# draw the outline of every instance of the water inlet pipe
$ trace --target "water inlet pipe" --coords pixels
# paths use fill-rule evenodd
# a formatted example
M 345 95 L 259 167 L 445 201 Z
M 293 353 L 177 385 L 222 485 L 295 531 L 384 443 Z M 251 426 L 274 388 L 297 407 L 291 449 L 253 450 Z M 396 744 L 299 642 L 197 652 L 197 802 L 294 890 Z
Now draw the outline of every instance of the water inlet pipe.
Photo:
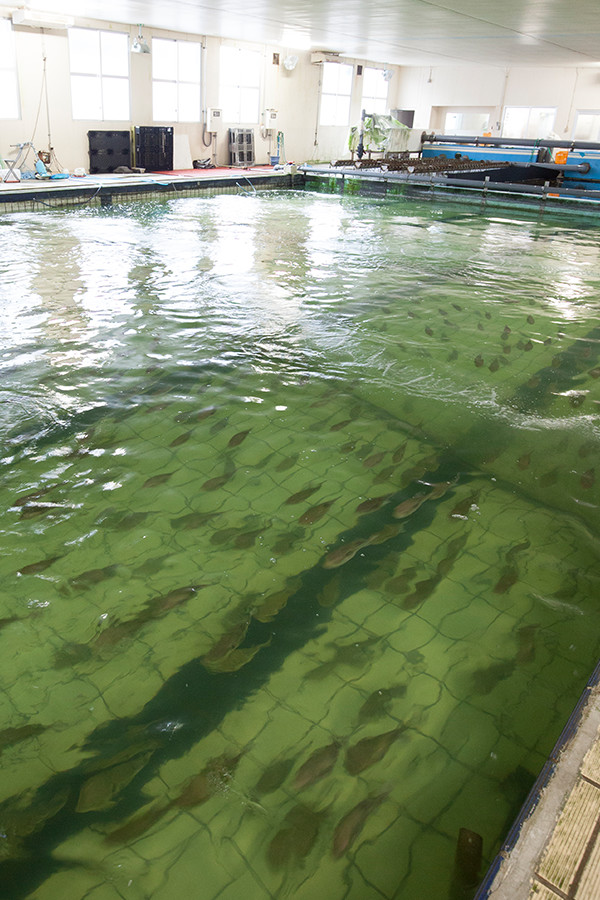
M 568 149 L 572 151 L 576 149 L 585 150 L 600 150 L 600 142 L 570 141 L 561 140 L 516 138 L 471 136 L 449 135 L 423 132 L 421 138 L 422 143 L 439 143 L 472 144 L 479 146 L 505 146 L 541 148 L 539 147 Z

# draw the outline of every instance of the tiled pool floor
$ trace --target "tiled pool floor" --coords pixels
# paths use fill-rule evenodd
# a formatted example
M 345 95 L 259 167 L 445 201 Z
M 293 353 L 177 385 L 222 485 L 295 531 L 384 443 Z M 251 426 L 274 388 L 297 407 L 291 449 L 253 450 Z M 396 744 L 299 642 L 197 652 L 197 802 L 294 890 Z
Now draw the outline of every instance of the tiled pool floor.
M 1 513 L 3 598 L 1 625 L 0 871 L 12 879 L 12 900 L 164 900 L 201 893 L 202 900 L 293 898 L 425 900 L 471 894 L 515 817 L 598 658 L 595 452 L 600 384 L 596 235 L 540 225 L 316 196 L 243 195 L 11 217 L 13 251 L 2 271 L 14 302 L 4 308 L 6 455 L 3 459 L 8 507 Z M 465 884 L 455 884 L 456 840 L 465 829 L 479 837 L 483 850 Z

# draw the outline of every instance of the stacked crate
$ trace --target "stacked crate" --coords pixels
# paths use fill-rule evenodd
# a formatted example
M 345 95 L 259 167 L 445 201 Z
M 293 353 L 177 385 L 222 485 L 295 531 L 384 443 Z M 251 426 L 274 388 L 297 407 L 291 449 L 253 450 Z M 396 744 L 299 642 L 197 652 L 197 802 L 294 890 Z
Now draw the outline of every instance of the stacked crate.
M 135 126 L 134 133 L 135 165 L 150 171 L 173 171 L 174 137 L 173 127 L 159 126 Z
M 235 166 L 249 166 L 253 165 L 255 161 L 254 140 L 254 133 L 253 129 L 236 128 L 229 128 L 229 145 L 230 165 Z
M 89 148 L 89 158 L 90 162 L 89 169 L 90 174 L 114 172 L 116 168 L 123 166 L 131 167 L 131 140 L 129 131 L 108 131 L 89 130 L 88 134 Z

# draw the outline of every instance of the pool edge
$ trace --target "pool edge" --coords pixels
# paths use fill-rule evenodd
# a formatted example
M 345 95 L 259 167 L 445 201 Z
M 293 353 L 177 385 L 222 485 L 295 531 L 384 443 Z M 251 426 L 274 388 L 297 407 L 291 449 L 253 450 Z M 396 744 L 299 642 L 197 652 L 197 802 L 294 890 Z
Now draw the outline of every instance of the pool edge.
M 538 862 L 551 841 L 561 813 L 577 782 L 585 756 L 593 745 L 600 739 L 600 661 L 596 666 L 563 730 L 523 805 L 500 850 L 490 866 L 473 900 L 525 900 L 530 894 Z

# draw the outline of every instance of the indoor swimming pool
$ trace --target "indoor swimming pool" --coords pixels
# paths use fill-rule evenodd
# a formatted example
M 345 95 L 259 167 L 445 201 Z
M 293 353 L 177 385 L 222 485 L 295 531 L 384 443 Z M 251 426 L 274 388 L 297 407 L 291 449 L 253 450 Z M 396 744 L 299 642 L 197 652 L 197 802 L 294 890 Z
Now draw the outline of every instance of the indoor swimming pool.
M 464 206 L 300 191 L 255 193 L 145 202 L 108 208 L 7 214 L 0 222 L 2 470 L 0 632 L 0 892 L 12 900 L 218 900 L 376 900 L 459 900 L 472 897 L 577 701 L 600 655 L 597 455 L 600 442 L 600 233 L 591 221 L 548 221 L 520 211 L 485 213 Z

